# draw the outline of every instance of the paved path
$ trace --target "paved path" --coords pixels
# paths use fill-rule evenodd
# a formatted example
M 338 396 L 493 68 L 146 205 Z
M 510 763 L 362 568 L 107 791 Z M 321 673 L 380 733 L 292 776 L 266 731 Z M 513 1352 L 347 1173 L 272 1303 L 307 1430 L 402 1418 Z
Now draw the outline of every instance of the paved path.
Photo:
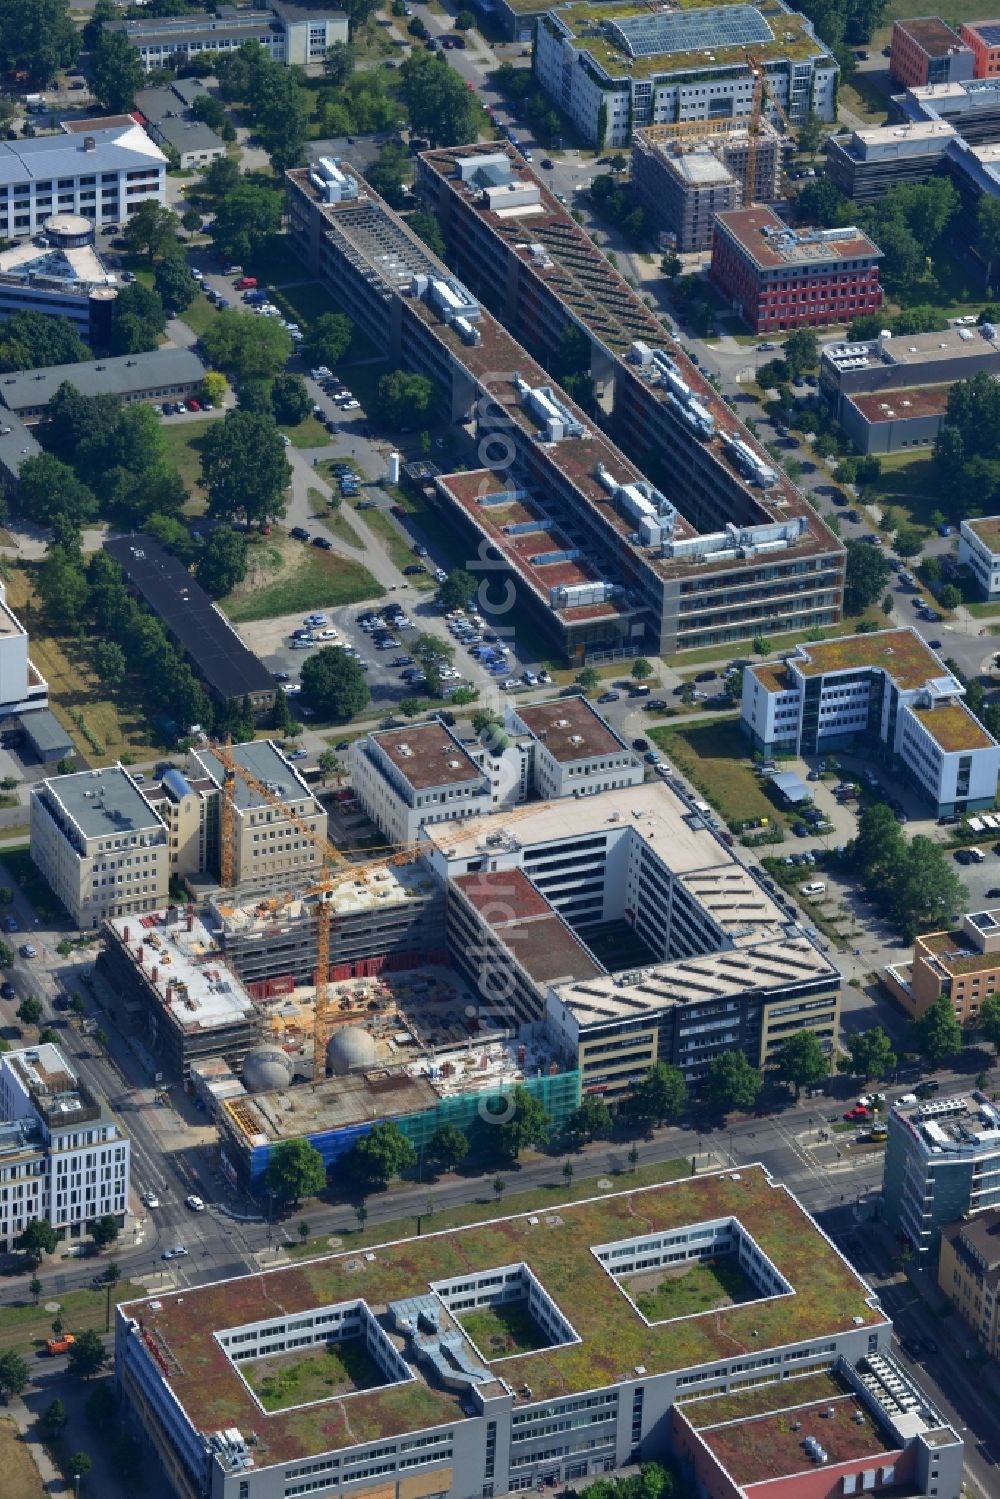
M 21 1398 L 17 1397 L 7 1401 L 7 1412 L 14 1420 L 37 1468 L 47 1496 L 57 1496 L 71 1493 L 73 1488 L 65 1482 L 42 1443 L 35 1437 L 35 1419 Z

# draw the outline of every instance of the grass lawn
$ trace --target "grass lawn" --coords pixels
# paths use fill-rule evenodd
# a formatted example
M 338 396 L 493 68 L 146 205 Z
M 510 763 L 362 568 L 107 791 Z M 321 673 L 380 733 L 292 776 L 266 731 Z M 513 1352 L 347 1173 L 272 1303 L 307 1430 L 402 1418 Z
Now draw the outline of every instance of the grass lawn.
M 4 849 L 0 855 L 0 862 L 5 868 L 13 884 L 20 889 L 43 921 L 50 922 L 59 921 L 65 913 L 53 894 L 46 880 L 42 877 L 30 856 L 27 846 L 20 848 Z
M 721 1258 L 711 1261 L 694 1263 L 679 1270 L 660 1272 L 655 1276 L 645 1274 L 627 1279 L 626 1284 L 639 1310 L 647 1320 L 654 1323 L 708 1311 L 755 1298 L 758 1293 L 735 1259 Z M 638 1286 L 651 1281 L 656 1281 L 640 1290 Z
M 199 293 L 188 307 L 179 317 L 199 338 L 213 322 L 217 316 L 217 310 L 204 294 Z
M 282 426 L 281 429 L 290 439 L 292 446 L 304 449 L 329 446 L 334 440 L 322 422 L 311 414 L 298 424 L 293 426 Z
M 317 282 L 306 278 L 307 272 L 294 257 L 289 257 L 293 268 L 298 268 L 298 277 L 274 292 L 272 299 L 290 321 L 298 322 L 304 333 L 313 321 L 323 314 L 343 311 L 328 291 Z
M 747 821 L 767 817 L 771 823 L 783 823 L 785 819 L 765 793 L 753 769 L 748 741 L 740 732 L 737 720 L 716 720 L 683 728 L 650 728 L 646 733 L 660 750 L 684 772 L 729 825 L 734 828 Z
M 342 506 L 334 509 L 328 507 L 326 499 L 318 489 L 310 487 L 307 493 L 312 515 L 323 520 L 328 530 L 347 545 L 359 550 L 366 550 L 366 544 L 343 513 Z
M 285 535 L 274 535 L 251 549 L 247 578 L 219 604 L 229 618 L 238 623 L 348 604 L 383 596 L 384 589 L 361 563 L 293 541 Z
M 363 520 L 384 542 L 394 564 L 401 570 L 417 561 L 412 549 L 412 545 L 401 531 L 394 518 L 385 510 L 377 507 L 363 513 Z M 436 588 L 433 578 L 429 573 L 415 575 L 407 580 L 418 590 L 428 592 Z
M 492 1307 L 483 1307 L 456 1318 L 487 1360 L 493 1360 L 517 1354 L 536 1351 L 549 1345 L 550 1341 L 533 1317 L 526 1300 Z
M 192 501 L 196 501 L 199 514 L 204 505 L 203 493 L 197 485 L 201 475 L 201 448 L 209 420 L 220 419 L 212 417 L 204 420 L 165 422 L 163 428 L 167 446 L 167 456 L 172 465 L 177 469 Z
M 902 453 L 883 456 L 881 460 L 881 473 L 875 485 L 881 504 L 890 506 L 913 524 L 930 530 L 930 512 L 947 509 L 947 499 L 942 493 L 940 479 L 934 464 L 931 452 L 928 450 L 918 456 Z
M 385 1377 L 360 1338 L 352 1338 L 316 1348 L 308 1352 L 269 1356 L 263 1359 L 241 1362 L 240 1370 L 266 1410 L 270 1412 L 376 1387 L 385 1383 Z
M 52 1336 L 51 1325 L 54 1313 L 45 1310 L 44 1301 L 37 1307 L 32 1303 L 3 1307 L 0 1311 L 0 1352 L 13 1348 L 27 1355 L 45 1339 Z M 68 1292 L 53 1298 L 59 1301 L 60 1313 L 65 1329 L 75 1335 L 85 1330 L 94 1329 L 104 1333 L 106 1313 L 106 1288 L 88 1288 Z M 111 1288 L 112 1312 L 115 1304 L 147 1295 L 144 1286 L 123 1279 Z M 0 1490 L 7 1499 L 7 1488 L 0 1485 Z
M 0 1420 L 0 1470 L 4 1475 L 3 1489 L 4 1499 L 45 1499 L 46 1491 L 29 1449 L 21 1437 L 13 1418 L 5 1417 Z

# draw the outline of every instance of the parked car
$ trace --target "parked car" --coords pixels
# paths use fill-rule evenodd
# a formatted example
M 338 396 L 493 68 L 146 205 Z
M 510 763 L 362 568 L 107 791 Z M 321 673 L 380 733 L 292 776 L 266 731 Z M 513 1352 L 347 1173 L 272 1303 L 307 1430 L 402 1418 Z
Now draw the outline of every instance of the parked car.
M 311 544 L 315 547 L 325 550 L 332 550 L 332 544 L 330 540 L 325 537 L 317 536 L 312 538 Z
M 176 1245 L 162 1252 L 161 1258 L 165 1260 L 170 1260 L 181 1257 L 187 1257 L 188 1251 L 183 1245 Z

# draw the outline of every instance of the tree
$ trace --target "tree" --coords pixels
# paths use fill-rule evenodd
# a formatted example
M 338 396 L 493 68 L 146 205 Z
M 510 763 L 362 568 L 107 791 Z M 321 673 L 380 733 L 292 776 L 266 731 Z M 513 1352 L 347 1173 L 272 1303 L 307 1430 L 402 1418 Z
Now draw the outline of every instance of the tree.
M 932 1069 L 937 1068 L 959 1052 L 962 1046 L 962 1033 L 951 998 L 943 993 L 919 1018 L 910 1022 L 909 1035 L 912 1046 Z
M 97 640 L 94 645 L 91 658 L 95 671 L 102 684 L 112 690 L 119 688 L 125 679 L 127 668 L 127 663 L 124 651 L 117 642 L 109 640 Z
M 429 138 L 434 146 L 450 146 L 467 144 L 477 138 L 481 110 L 478 102 L 459 74 L 449 67 L 443 52 L 430 52 L 413 50 L 399 69 L 403 97 L 407 107 L 412 129 Z
M 993 1045 L 996 1052 L 1000 1055 L 1000 995 L 994 993 L 986 996 L 981 1005 L 979 1021 L 980 1028 L 988 1041 Z
M 374 413 L 388 430 L 398 430 L 405 426 L 412 427 L 429 415 L 435 400 L 436 390 L 433 382 L 426 376 L 401 370 L 396 370 L 382 376 L 378 382 L 374 403 Z
M 28 997 L 21 1002 L 16 1013 L 19 1020 L 26 1025 L 36 1025 L 42 1016 L 43 1008 L 41 1003 L 37 998 Z
M 410 651 L 425 673 L 427 680 L 427 689 L 430 694 L 436 696 L 440 694 L 442 683 L 441 673 L 443 668 L 451 664 L 454 659 L 455 651 L 454 645 L 428 632 L 421 632 L 411 644 Z
M 687 1086 L 680 1070 L 665 1063 L 657 1063 L 649 1069 L 641 1080 L 633 1085 L 626 1101 L 626 1110 L 632 1118 L 659 1123 L 679 1119 L 687 1105 Z
M 565 1126 L 566 1133 L 580 1143 L 586 1143 L 594 1139 L 606 1137 L 611 1131 L 613 1122 L 611 1113 L 603 1099 L 595 1095 L 585 1095 L 579 1107 L 569 1116 Z
M 126 113 L 134 108 L 136 92 L 142 87 L 145 80 L 144 70 L 138 53 L 124 32 L 103 31 L 91 56 L 90 71 L 92 91 L 104 109 L 111 114 Z
M 27 1360 L 14 1349 L 0 1353 L 0 1393 L 16 1397 L 21 1394 L 29 1382 L 31 1371 Z
M 823 136 L 823 124 L 814 111 L 810 110 L 806 118 L 799 127 L 798 135 L 799 137 L 798 144 L 801 151 L 814 157 L 822 142 Z
M 601 675 L 594 667 L 584 667 L 576 676 L 575 681 L 586 693 L 591 692 L 601 684 Z
M 754 1107 L 762 1086 L 762 1079 L 759 1071 L 751 1065 L 742 1051 L 728 1051 L 715 1056 L 709 1064 L 706 1081 L 706 1091 L 710 1102 L 723 1111 L 738 1110 L 746 1113 Z
M 391 207 L 398 209 L 403 206 L 406 195 L 405 179 L 409 168 L 409 161 L 406 151 L 394 142 L 386 142 L 380 148 L 378 158 L 364 174 L 370 185 Z
M 300 675 L 302 690 L 311 705 L 320 716 L 342 724 L 366 708 L 370 697 L 364 673 L 358 663 L 338 647 L 325 647 L 310 655 L 303 666 Z
M 326 749 L 319 755 L 317 764 L 325 787 L 328 776 L 336 772 L 339 766 L 339 759 L 336 753 L 330 749 Z
M 332 370 L 349 347 L 354 329 L 348 317 L 338 313 L 325 313 L 315 319 L 303 342 L 303 351 L 307 359 L 314 365 L 325 365 Z
M 324 75 L 338 86 L 343 85 L 354 71 L 356 60 L 356 49 L 351 43 L 337 42 L 327 48 L 324 63 Z
M 988 289 L 992 286 L 993 267 L 1000 254 L 1000 200 L 984 193 L 979 200 L 976 216 L 976 250 L 986 264 L 985 284 Z
M 912 941 L 918 931 L 938 928 L 951 921 L 955 913 L 965 908 L 965 890 L 942 847 L 926 835 L 917 835 L 905 847 L 905 855 L 891 871 L 882 902 L 908 942 Z
M 437 593 L 437 603 L 443 611 L 464 610 L 475 596 L 479 588 L 479 581 L 474 575 L 463 569 L 454 569 L 440 586 Z
M 60 68 L 69 67 L 76 61 L 80 47 L 80 38 L 70 14 L 67 0 L 5 0 L 0 9 L 0 67 L 9 73 L 21 70 L 33 80 L 43 83 L 49 82 Z
M 504 1178 L 498 1175 L 493 1180 L 492 1185 L 496 1201 L 499 1202 L 506 1188 L 506 1182 Z
M 456 1126 L 446 1124 L 438 1128 L 427 1143 L 426 1152 L 428 1159 L 443 1170 L 453 1170 L 463 1162 L 470 1150 L 470 1142 L 465 1133 Z
M 43 1218 L 34 1220 L 27 1224 L 16 1242 L 17 1249 L 24 1253 L 33 1266 L 38 1266 L 44 1254 L 54 1252 L 58 1241 L 56 1233 L 49 1221 Z
M 98 1250 L 106 1249 L 119 1238 L 119 1226 L 113 1215 L 105 1214 L 93 1221 L 90 1228 L 90 1234 Z
M 419 210 L 410 214 L 407 219 L 410 227 L 439 258 L 444 259 L 446 251 L 446 246 L 439 222 L 435 215 L 431 211 Z
M 883 595 L 892 570 L 881 548 L 858 541 L 850 540 L 846 542 L 845 600 L 845 611 L 856 615 L 873 604 Z
M 142 203 L 128 220 L 123 232 L 129 252 L 135 256 L 143 255 L 151 262 L 162 260 L 167 264 L 183 271 L 193 290 L 197 290 L 196 284 L 179 252 L 177 233 L 179 222 L 176 214 L 155 200 L 149 199 Z
M 299 425 L 311 412 L 313 403 L 303 377 L 297 374 L 286 373 L 275 377 L 271 387 L 271 402 L 276 421 L 285 425 Z
M 92 1468 L 92 1460 L 86 1452 L 81 1450 L 71 1455 L 67 1462 L 67 1469 L 71 1477 L 84 1477 Z
M 549 1136 L 551 1121 L 541 1101 L 526 1088 L 518 1084 L 507 1097 L 508 1109 L 512 1107 L 513 1112 L 498 1128 L 499 1147 L 503 1153 L 515 1160 L 522 1149 L 544 1144 Z
M 171 256 L 157 263 L 154 275 L 154 286 L 161 299 L 165 311 L 169 316 L 173 316 L 185 310 L 193 301 L 198 293 L 198 284 L 192 276 L 185 261 L 180 256 Z
M 846 1037 L 844 1043 L 847 1053 L 842 1070 L 849 1071 L 866 1082 L 884 1078 L 896 1068 L 897 1060 L 890 1039 L 882 1027 L 876 1026 Z
M 123 1482 L 131 1486 L 140 1472 L 145 1456 L 145 1451 L 141 1442 L 129 1432 L 120 1432 L 113 1440 L 110 1454 L 112 1467 Z
M 829 1059 L 814 1031 L 802 1030 L 786 1038 L 779 1048 L 776 1058 L 776 1071 L 781 1080 L 792 1086 L 798 1099 L 802 1086 L 814 1086 L 822 1081 L 829 1075 Z
M 37 1275 L 33 1275 L 29 1283 L 29 1290 L 34 1300 L 36 1307 L 39 1303 L 40 1297 L 44 1285 Z
M 413 1167 L 417 1161 L 417 1153 L 412 1143 L 393 1120 L 377 1122 L 354 1146 L 350 1154 L 350 1171 L 369 1187 L 384 1188 L 392 1178 Z
M 106 1428 L 113 1422 L 118 1410 L 118 1402 L 113 1386 L 107 1382 L 96 1384 L 89 1392 L 84 1403 L 84 1412 L 86 1420 L 97 1429 Z
M 908 524 L 903 524 L 896 529 L 894 537 L 894 548 L 900 557 L 909 558 L 919 555 L 923 548 L 924 540 L 922 532 L 915 526 Z
M 202 343 L 209 360 L 238 381 L 255 378 L 268 379 L 276 375 L 285 367 L 292 352 L 292 339 L 276 318 L 258 317 L 234 310 L 222 310 L 202 333 Z
M 222 406 L 228 393 L 228 383 L 223 375 L 215 371 L 208 371 L 201 382 L 200 396 L 203 403 L 207 403 L 214 407 Z
M 18 504 L 23 514 L 39 525 L 51 526 L 58 517 L 64 517 L 75 527 L 81 527 L 95 519 L 98 512 L 97 500 L 89 488 L 78 479 L 72 468 L 50 452 L 43 452 L 26 459 L 21 466 L 18 487 Z
M 819 343 L 817 335 L 813 330 L 804 327 L 793 330 L 785 340 L 782 350 L 782 354 L 791 378 L 799 378 L 818 364 L 819 352 Z
M 90 358 L 90 351 L 68 318 L 60 316 L 50 316 L 36 311 L 25 311 L 16 314 L 0 327 L 0 370 L 19 370 L 80 362 Z
M 769 655 L 771 648 L 771 642 L 767 637 L 761 634 L 758 634 L 753 637 L 752 644 L 752 648 L 755 653 L 763 657 Z
M 272 416 L 238 409 L 227 412 L 222 421 L 212 423 L 202 440 L 201 466 L 210 515 L 230 520 L 243 517 L 248 523 L 266 524 L 284 514 L 283 494 L 292 478 L 280 433 Z
M 214 95 L 205 92 L 194 98 L 190 106 L 190 113 L 192 117 L 206 124 L 221 136 L 231 124 L 229 115 L 222 101 Z
M 242 263 L 252 260 L 281 227 L 282 201 L 281 194 L 272 188 L 241 180 L 238 185 L 218 200 L 211 235 L 216 253 L 224 259 Z M 272 320 L 255 318 L 254 322 L 267 322 Z
M 41 1417 L 41 1423 L 46 1433 L 51 1437 L 57 1437 L 68 1422 L 68 1414 L 61 1400 L 57 1398 L 49 1403 Z
M 113 311 L 111 350 L 116 356 L 153 351 L 158 347 L 160 335 L 165 331 L 166 317 L 158 292 L 137 281 L 118 292 Z
M 213 598 L 222 598 L 245 579 L 247 571 L 247 541 L 245 535 L 227 526 L 219 526 L 205 542 L 198 564 L 198 581 Z M 281 692 L 280 697 L 287 701 L 286 695 Z
M 650 662 L 645 657 L 640 657 L 635 660 L 632 667 L 631 674 L 636 681 L 641 681 L 652 674 L 652 667 Z
M 297 1138 L 281 1141 L 272 1149 L 264 1177 L 265 1188 L 284 1206 L 293 1207 L 304 1197 L 317 1196 L 326 1186 L 326 1169 L 321 1155 L 306 1139 Z
M 938 594 L 938 600 L 943 608 L 950 611 L 958 608 L 962 602 L 962 594 L 960 589 L 954 584 L 949 583 L 942 586 Z
M 47 618 L 56 628 L 68 629 L 80 627 L 89 598 L 89 589 L 80 554 L 72 554 L 60 546 L 52 546 L 49 550 L 37 578 L 37 590 L 42 600 Z

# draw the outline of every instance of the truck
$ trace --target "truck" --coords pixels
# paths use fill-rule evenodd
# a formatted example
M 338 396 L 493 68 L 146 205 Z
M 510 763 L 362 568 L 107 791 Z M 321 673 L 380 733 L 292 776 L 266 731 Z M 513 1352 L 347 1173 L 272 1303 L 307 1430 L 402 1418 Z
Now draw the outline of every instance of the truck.
M 70 1348 L 75 1342 L 75 1336 L 71 1334 L 64 1334 L 59 1337 L 47 1339 L 46 1344 L 47 1353 L 51 1356 L 63 1354 L 68 1352 Z

